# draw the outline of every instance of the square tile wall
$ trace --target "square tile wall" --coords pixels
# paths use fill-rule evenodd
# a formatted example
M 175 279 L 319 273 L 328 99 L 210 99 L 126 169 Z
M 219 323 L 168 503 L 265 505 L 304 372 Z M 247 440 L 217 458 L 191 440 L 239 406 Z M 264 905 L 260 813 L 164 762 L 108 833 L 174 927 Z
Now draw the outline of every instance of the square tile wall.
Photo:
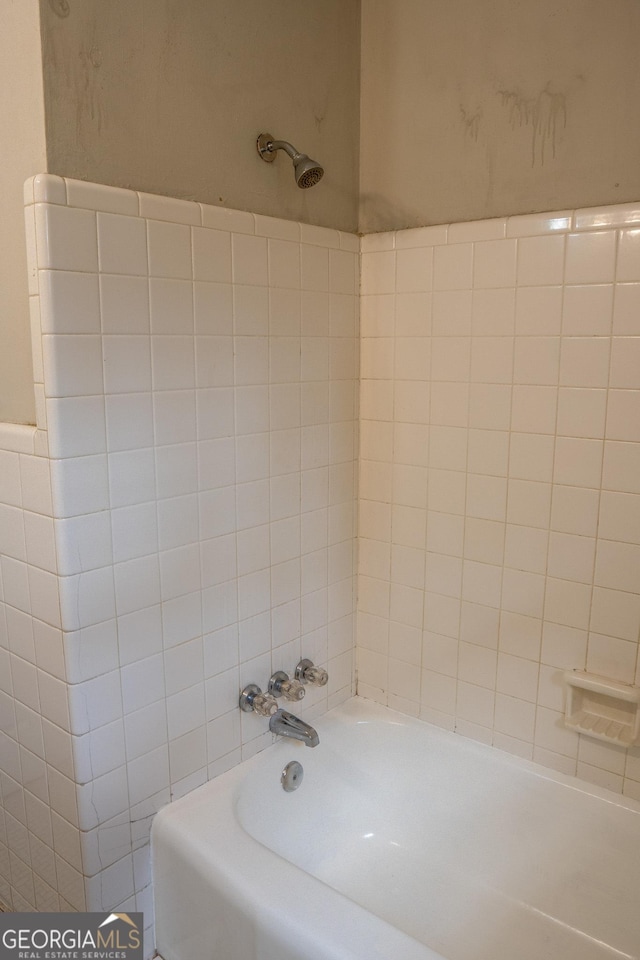
M 306 697 L 310 717 L 351 694 L 354 500 L 358 354 L 357 239 L 334 231 L 47 176 L 28 183 L 26 199 L 38 430 L 2 427 L 0 624 L 5 742 L 0 830 L 0 897 L 16 909 L 151 908 L 147 851 L 148 825 L 156 809 L 270 742 L 256 718 L 237 718 L 238 685 L 293 666 L 301 651 L 330 666 L 330 694 Z M 635 797 L 640 795 L 640 755 L 583 739 L 561 727 L 560 671 L 575 666 L 638 683 L 638 381 L 640 209 L 628 206 L 435 227 L 362 238 L 359 693 Z
M 35 428 L 1 424 L 0 429 L 0 675 L 0 903 L 15 910 L 51 911 L 80 909 L 85 901 L 79 862 L 80 838 L 73 800 L 73 764 L 63 648 L 56 584 L 57 563 L 54 536 L 49 463 L 46 457 L 35 455 L 43 440 Z
M 301 712 L 312 719 L 353 691 L 355 506 L 357 451 L 358 238 L 338 231 L 43 175 L 25 185 L 38 425 L 33 441 L 51 477 L 48 521 L 24 521 L 39 578 L 31 612 L 55 632 L 65 656 L 61 684 L 67 711 L 54 717 L 55 747 L 65 751 L 65 782 L 58 783 L 60 831 L 68 846 L 65 863 L 77 873 L 73 907 L 140 909 L 151 919 L 148 855 L 148 830 L 155 810 L 272 742 L 265 721 L 237 710 L 238 689 L 249 681 L 265 685 L 273 669 L 292 671 L 301 655 L 329 668 L 329 687 L 308 691 Z M 23 583 L 9 560 L 2 566 L 6 611 L 13 610 Z M 24 853 L 21 863 L 33 871 L 35 858 Z M 20 674 L 26 697 L 34 686 Z
M 640 799 L 640 753 L 585 738 L 563 727 L 563 670 L 584 669 L 631 684 L 640 682 L 638 647 L 640 618 L 640 204 L 442 226 L 373 235 L 362 238 L 358 658 L 358 692 L 400 710 Z

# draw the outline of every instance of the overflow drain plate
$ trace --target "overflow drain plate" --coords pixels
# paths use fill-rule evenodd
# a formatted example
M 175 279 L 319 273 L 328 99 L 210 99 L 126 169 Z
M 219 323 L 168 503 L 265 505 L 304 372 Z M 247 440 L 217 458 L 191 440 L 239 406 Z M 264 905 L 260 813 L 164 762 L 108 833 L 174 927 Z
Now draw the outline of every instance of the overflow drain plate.
M 304 771 L 302 766 L 299 762 L 294 760 L 288 763 L 284 768 L 281 775 L 281 782 L 283 789 L 287 792 L 293 792 L 301 785 L 304 775 Z

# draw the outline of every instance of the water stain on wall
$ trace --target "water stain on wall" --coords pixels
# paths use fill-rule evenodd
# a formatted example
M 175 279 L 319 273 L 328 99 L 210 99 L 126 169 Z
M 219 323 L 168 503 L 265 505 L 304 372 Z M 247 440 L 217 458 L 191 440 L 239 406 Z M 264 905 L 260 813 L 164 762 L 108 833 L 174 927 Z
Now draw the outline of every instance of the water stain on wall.
M 473 114 L 461 104 L 460 107 L 461 121 L 464 128 L 465 136 L 469 137 L 475 142 L 477 142 L 480 130 L 480 125 L 482 117 L 482 109 L 477 109 Z
M 76 115 L 76 134 L 80 140 L 82 136 L 83 118 L 89 117 L 97 130 L 101 131 L 103 123 L 103 114 L 102 99 L 100 95 L 100 69 L 103 59 L 101 51 L 94 43 L 86 46 L 82 44 L 78 54 L 78 62 L 75 79 L 75 85 L 77 92 Z
M 566 98 L 564 94 L 552 92 L 548 83 L 536 96 L 527 99 L 518 91 L 502 89 L 498 91 L 502 106 L 508 111 L 508 119 L 512 129 L 527 127 L 531 127 L 531 166 L 544 165 L 551 148 L 551 158 L 555 158 L 558 139 L 561 131 L 566 127 L 567 121 Z
M 49 0 L 49 6 L 56 15 L 61 18 L 65 18 L 69 16 L 70 12 L 70 5 L 68 0 Z

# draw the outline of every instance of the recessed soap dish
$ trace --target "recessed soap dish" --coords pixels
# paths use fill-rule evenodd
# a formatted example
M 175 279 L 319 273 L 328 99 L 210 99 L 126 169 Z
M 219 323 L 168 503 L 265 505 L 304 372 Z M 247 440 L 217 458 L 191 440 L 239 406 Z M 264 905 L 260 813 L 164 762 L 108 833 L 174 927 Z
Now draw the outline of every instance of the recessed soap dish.
M 640 688 L 631 686 L 599 676 L 580 671 L 568 671 L 563 675 L 568 688 L 565 718 L 565 725 L 582 734 L 607 742 L 627 747 L 640 743 Z

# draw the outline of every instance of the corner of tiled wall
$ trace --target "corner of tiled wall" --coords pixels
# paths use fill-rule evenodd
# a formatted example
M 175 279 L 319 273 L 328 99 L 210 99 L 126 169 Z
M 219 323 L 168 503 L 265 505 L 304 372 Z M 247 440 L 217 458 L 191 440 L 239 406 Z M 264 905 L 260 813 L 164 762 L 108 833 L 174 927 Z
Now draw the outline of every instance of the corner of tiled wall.
M 358 692 L 409 713 L 640 799 L 640 752 L 587 738 L 563 727 L 563 670 L 582 669 L 630 684 L 639 683 L 640 560 L 640 203 L 401 231 L 362 238 L 360 520 L 359 537 Z
M 302 654 L 329 668 L 329 688 L 308 692 L 302 713 L 312 718 L 353 693 L 357 432 L 358 238 L 337 231 L 45 175 L 30 180 L 25 187 L 38 425 L 21 482 L 20 455 L 2 451 L 11 460 L 0 495 L 0 518 L 15 555 L 2 558 L 2 657 L 11 659 L 13 683 L 2 689 L 15 768 L 2 772 L 4 806 L 0 851 L 1 899 L 10 878 L 14 908 L 142 909 L 152 921 L 147 832 L 156 809 L 272 742 L 263 722 L 239 714 L 236 696 L 246 681 L 265 685 L 273 669 L 292 670 Z M 36 487 L 47 503 L 28 499 Z

